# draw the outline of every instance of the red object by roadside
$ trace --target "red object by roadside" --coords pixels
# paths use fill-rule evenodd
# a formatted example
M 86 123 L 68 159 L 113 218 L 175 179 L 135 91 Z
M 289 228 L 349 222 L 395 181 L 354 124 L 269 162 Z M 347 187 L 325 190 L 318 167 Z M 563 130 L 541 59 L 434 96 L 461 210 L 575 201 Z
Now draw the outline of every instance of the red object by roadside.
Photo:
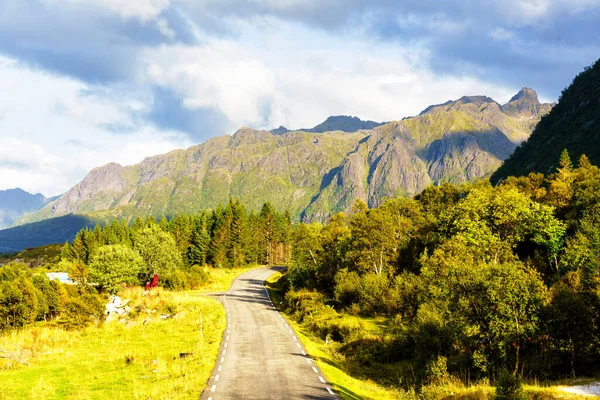
M 147 288 L 152 288 L 157 287 L 158 282 L 158 278 L 159 278 L 158 274 L 154 274 L 154 275 L 151 281 L 147 282 L 146 287 Z

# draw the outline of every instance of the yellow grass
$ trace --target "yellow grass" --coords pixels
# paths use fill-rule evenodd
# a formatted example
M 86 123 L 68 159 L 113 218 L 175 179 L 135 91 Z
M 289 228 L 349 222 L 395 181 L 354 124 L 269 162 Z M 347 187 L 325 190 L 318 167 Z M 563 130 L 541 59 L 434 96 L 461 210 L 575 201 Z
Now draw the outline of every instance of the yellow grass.
M 247 271 L 255 268 L 259 268 L 261 266 L 254 265 L 235 268 L 220 268 L 204 267 L 204 272 L 209 276 L 209 281 L 200 289 L 188 292 L 189 293 L 209 293 L 224 292 L 228 290 L 233 282 L 238 276 Z
M 47 326 L 37 326 L 0 337 L 0 348 L 19 354 L 31 365 L 23 365 L 7 360 L 0 361 L 0 399 L 197 399 L 210 376 L 217 354 L 225 324 L 225 316 L 221 305 L 212 300 L 176 293 L 163 292 L 159 290 L 158 295 L 142 304 L 149 307 L 150 313 L 143 311 L 127 324 L 115 322 L 71 332 Z M 177 307 L 176 317 L 162 320 L 160 307 L 166 304 Z M 135 298 L 141 297 L 141 288 L 136 293 L 130 289 L 122 297 Z M 199 321 L 201 313 L 203 318 L 203 333 L 201 341 Z M 188 358 L 180 358 L 180 353 L 192 353 Z M 155 314 L 151 310 L 152 306 L 159 309 Z

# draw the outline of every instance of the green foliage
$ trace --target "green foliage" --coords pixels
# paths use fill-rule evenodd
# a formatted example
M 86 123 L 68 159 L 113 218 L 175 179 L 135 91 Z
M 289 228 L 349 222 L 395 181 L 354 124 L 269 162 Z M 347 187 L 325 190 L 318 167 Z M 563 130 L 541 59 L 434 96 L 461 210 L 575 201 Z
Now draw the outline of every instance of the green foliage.
M 357 202 L 349 216 L 335 215 L 325 226 L 298 224 L 294 230 L 291 266 L 286 276 L 290 284 L 286 295 L 287 303 L 294 316 L 318 336 L 341 341 L 339 349 L 350 364 L 355 363 L 362 369 L 403 365 L 400 380 L 405 387 L 440 386 L 439 380 L 474 379 L 487 378 L 493 382 L 503 368 L 513 376 L 522 375 L 544 377 L 595 373 L 593 366 L 600 343 L 598 332 L 600 307 L 600 170 L 583 157 L 575 168 L 564 151 L 555 173 L 507 179 L 495 188 L 484 182 L 456 187 L 446 185 L 428 188 L 411 200 L 392 199 L 370 210 L 364 202 Z M 360 330 L 342 329 L 350 315 L 354 318 L 386 318 L 389 324 L 382 334 L 371 337 Z M 423 392 L 423 397 L 442 393 L 429 389 Z
M 118 244 L 116 245 L 107 245 L 100 247 L 89 265 L 90 275 L 90 279 L 104 290 L 115 295 L 123 284 L 128 285 L 138 284 L 139 280 L 138 276 L 141 274 L 144 267 L 144 261 L 139 254 L 123 245 Z
M 516 375 L 512 374 L 505 369 L 502 369 L 498 377 L 496 385 L 496 399 L 501 400 L 519 400 L 525 398 L 523 393 L 521 379 Z
M 68 301 L 64 306 L 64 311 L 59 319 L 59 322 L 61 326 L 68 330 L 80 329 L 88 325 L 102 321 L 104 308 L 96 296 L 88 295 L 81 298 L 75 298 Z
M 183 265 L 181 254 L 177 250 L 176 243 L 172 235 L 167 232 L 162 231 L 158 226 L 153 225 L 150 227 L 144 228 L 137 232 L 134 240 L 135 244 L 134 247 L 141 257 L 142 261 L 139 272 L 139 277 L 142 282 L 150 281 L 155 273 L 167 280 L 171 280 L 175 279 L 176 270 L 180 269 Z
M 73 285 L 64 285 L 55 281 L 49 281 L 44 274 L 36 274 L 28 267 L 23 264 L 13 263 L 0 267 L 0 332 L 27 327 L 37 321 L 45 321 L 58 319 L 59 323 L 63 324 L 71 329 L 79 328 L 100 320 L 104 312 L 104 300 L 99 297 L 91 286 L 77 287 Z

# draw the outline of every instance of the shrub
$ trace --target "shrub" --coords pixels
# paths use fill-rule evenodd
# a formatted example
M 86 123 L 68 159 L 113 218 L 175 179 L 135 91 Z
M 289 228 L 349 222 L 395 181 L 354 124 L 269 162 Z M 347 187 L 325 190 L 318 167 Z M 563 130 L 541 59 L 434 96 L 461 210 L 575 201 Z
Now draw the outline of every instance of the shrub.
M 447 358 L 442 356 L 438 356 L 437 358 L 430 361 L 427 365 L 427 379 L 430 384 L 443 384 L 448 382 L 449 378 L 447 367 Z
M 344 316 L 339 315 L 331 306 L 322 306 L 315 310 L 305 318 L 305 323 L 311 330 L 319 335 L 323 340 L 328 338 L 337 342 L 343 342 L 357 335 L 363 326 L 356 317 Z
M 48 279 L 45 275 L 35 275 L 32 277 L 32 281 L 35 287 L 43 294 L 47 308 L 46 314 L 43 318 L 53 318 L 57 316 L 60 311 L 60 304 L 58 296 L 54 286 Z
M 209 276 L 202 267 L 198 266 L 192 266 L 186 273 L 187 281 L 190 289 L 199 289 L 209 281 Z
M 99 248 L 97 253 L 89 266 L 90 277 L 92 281 L 96 283 L 103 289 L 112 294 L 116 294 L 119 290 L 121 284 L 134 284 L 139 283 L 138 279 L 138 275 L 142 269 L 144 262 L 138 253 L 123 245 L 107 245 Z
M 384 274 L 373 274 L 369 273 L 364 275 L 360 279 L 361 289 L 359 293 L 360 295 L 360 305 L 363 312 L 369 314 L 385 313 L 385 298 L 388 296 L 389 282 L 388 276 Z
M 26 304 L 23 300 L 23 295 L 16 285 L 11 282 L 5 281 L 0 281 L 0 332 L 12 328 L 17 328 L 25 326 L 29 321 L 29 313 L 33 311 L 28 309 Z
M 100 320 L 102 316 L 102 312 L 98 313 L 97 307 L 93 304 L 87 303 L 84 298 L 77 298 L 71 299 L 65 304 L 65 309 L 59 320 L 60 325 L 64 327 L 65 329 L 70 330 L 80 329 Z
M 496 398 L 499 400 L 513 400 L 524 399 L 524 396 L 522 388 L 522 383 L 519 377 L 510 373 L 510 372 L 505 369 L 502 369 L 499 374 L 496 385 Z
M 334 294 L 336 299 L 345 306 L 349 306 L 353 304 L 357 304 L 360 298 L 361 288 L 361 284 L 359 275 L 355 271 L 349 272 L 345 269 L 338 272 L 335 277 L 335 283 Z
M 298 321 L 302 322 L 306 316 L 317 310 L 324 305 L 325 299 L 323 295 L 317 292 L 304 289 L 299 290 L 291 290 L 286 293 L 285 298 L 288 308 L 295 316 Z

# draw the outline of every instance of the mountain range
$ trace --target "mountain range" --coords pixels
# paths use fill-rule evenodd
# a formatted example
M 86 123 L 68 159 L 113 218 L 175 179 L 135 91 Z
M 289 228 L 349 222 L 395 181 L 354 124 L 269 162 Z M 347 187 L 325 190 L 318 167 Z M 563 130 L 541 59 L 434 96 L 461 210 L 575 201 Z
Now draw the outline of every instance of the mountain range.
M 101 220 L 151 215 L 157 216 L 196 212 L 222 204 L 230 197 L 237 198 L 256 210 L 266 201 L 281 209 L 288 209 L 295 220 L 324 220 L 333 213 L 349 209 L 356 199 L 362 199 L 374 207 L 387 197 L 415 195 L 429 185 L 445 182 L 460 183 L 491 175 L 522 141 L 526 140 L 540 119 L 553 105 L 540 103 L 534 91 L 525 87 L 506 104 L 502 105 L 486 96 L 466 96 L 454 101 L 429 107 L 417 116 L 381 124 L 350 117 L 332 117 L 309 132 L 304 130 L 279 133 L 243 128 L 231 135 L 220 136 L 193 147 L 147 158 L 139 164 L 126 167 L 113 163 L 92 170 L 82 181 L 46 207 L 21 219 L 19 225 L 70 214 L 82 214 Z M 351 125 L 360 127 L 356 132 L 345 132 Z M 377 124 L 369 130 L 361 127 Z M 333 130 L 320 133 L 323 128 Z
M 41 194 L 31 194 L 19 188 L 14 189 L 0 190 L 0 230 L 9 227 L 24 215 L 37 211 L 49 203 L 57 199 L 57 197 L 51 198 L 47 198 Z

